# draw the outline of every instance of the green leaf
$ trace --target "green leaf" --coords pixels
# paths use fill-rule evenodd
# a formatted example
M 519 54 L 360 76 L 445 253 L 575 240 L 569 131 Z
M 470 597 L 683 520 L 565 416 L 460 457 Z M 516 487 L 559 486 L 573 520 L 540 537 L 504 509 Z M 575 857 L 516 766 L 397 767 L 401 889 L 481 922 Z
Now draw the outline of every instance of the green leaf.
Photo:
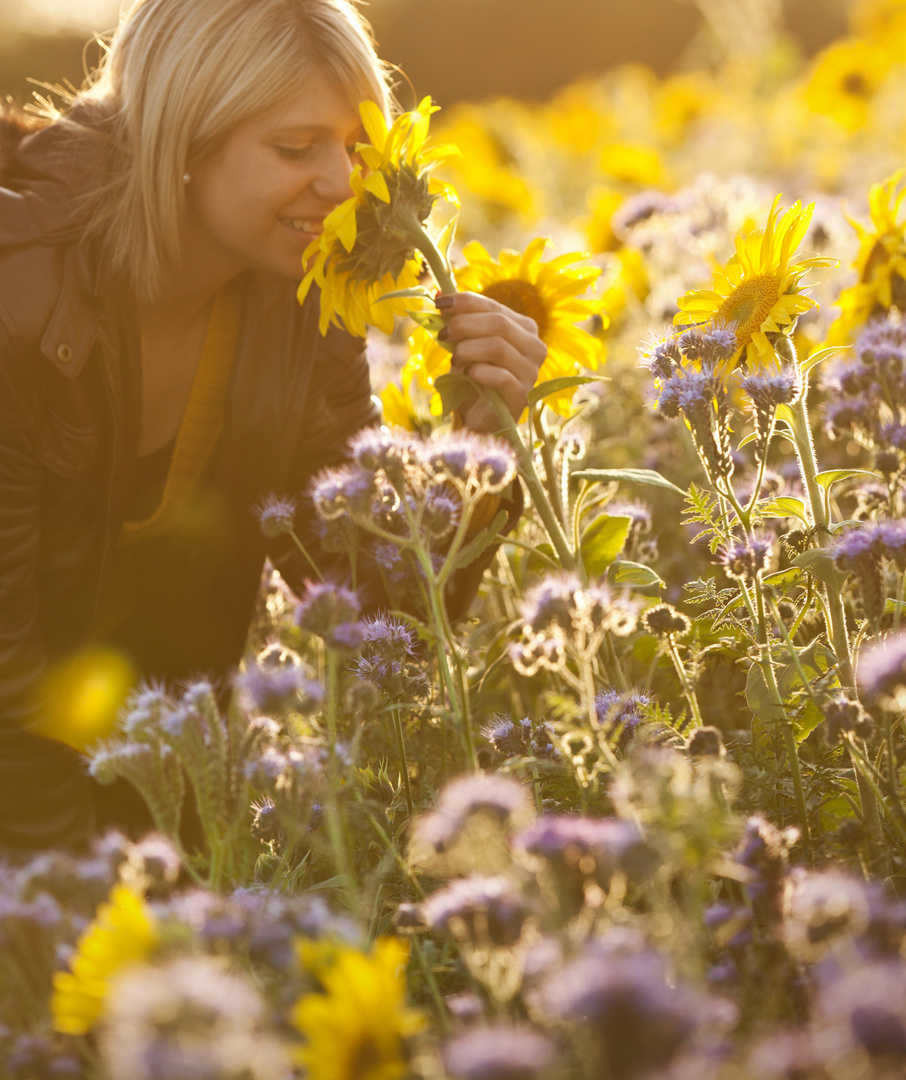
M 611 566 L 609 575 L 610 581 L 615 585 L 631 587 L 639 589 L 653 588 L 662 589 L 666 588 L 666 584 L 660 576 L 651 568 L 643 564 L 627 560 L 620 559 Z
M 815 366 L 849 346 L 830 346 L 812 353 L 799 365 L 803 375 L 808 374 Z
M 783 706 L 783 710 L 773 703 L 760 665 L 754 662 L 748 672 L 745 691 L 747 704 L 757 718 L 768 728 L 779 722 L 784 722 L 784 710 L 789 715 L 797 742 L 801 742 L 823 721 L 823 715 L 811 699 L 805 696 L 805 685 L 791 660 L 787 665 L 775 665 L 775 677 Z M 828 682 L 827 675 L 837 662 L 834 654 L 819 638 L 797 652 L 799 663 L 809 683 L 813 685 L 820 680 L 826 689 L 839 688 L 839 681 L 835 676 Z
M 619 555 L 623 549 L 633 520 L 629 516 L 601 514 L 587 527 L 583 534 L 580 552 L 584 564 L 589 575 L 594 577 L 603 575 L 609 566 Z
M 810 525 L 804 501 L 799 498 L 788 496 L 781 496 L 763 505 L 758 507 L 760 513 L 767 517 L 796 517 L 808 528 Z
M 410 317 L 418 324 L 435 336 L 445 324 L 445 318 L 439 313 L 431 311 L 415 311 L 409 313 Z M 437 343 L 443 345 L 443 341 Z
M 796 566 L 792 566 L 784 569 L 776 571 L 764 576 L 763 583 L 775 587 L 783 587 L 801 580 L 802 576 L 802 569 Z
M 780 420 L 787 424 L 791 429 L 795 429 L 795 415 L 791 407 L 784 403 L 777 406 L 775 415 L 777 420 Z
M 527 394 L 527 400 L 529 407 L 546 397 L 552 394 L 600 380 L 592 377 L 580 376 L 566 376 L 544 381 L 536 386 Z
M 473 399 L 479 392 L 477 384 L 465 374 L 454 372 L 449 372 L 437 377 L 435 381 L 435 388 L 441 397 L 444 414 L 449 414 Z
M 841 469 L 839 470 L 826 470 L 819 473 L 815 476 L 815 480 L 820 486 L 826 490 L 839 481 L 859 476 L 868 477 L 875 479 L 884 480 L 881 474 L 868 470 L 856 469 Z
M 643 469 L 591 469 L 578 471 L 573 474 L 573 478 L 595 482 L 619 482 L 643 484 L 665 488 L 686 497 L 686 492 L 671 482 L 655 470 Z
M 457 554 L 453 563 L 453 571 L 458 570 L 471 564 L 485 552 L 499 537 L 500 531 L 507 519 L 507 514 L 504 510 L 500 510 L 491 523 L 472 538 Z
M 381 295 L 378 299 L 379 302 L 392 299 L 409 298 L 413 298 L 418 297 L 424 299 L 428 299 L 431 295 L 427 290 L 420 286 L 416 286 L 392 291 Z
M 792 565 L 800 567 L 813 575 L 837 592 L 841 590 L 848 576 L 848 572 L 838 569 L 831 554 L 824 548 L 814 548 L 800 554 L 791 560 Z

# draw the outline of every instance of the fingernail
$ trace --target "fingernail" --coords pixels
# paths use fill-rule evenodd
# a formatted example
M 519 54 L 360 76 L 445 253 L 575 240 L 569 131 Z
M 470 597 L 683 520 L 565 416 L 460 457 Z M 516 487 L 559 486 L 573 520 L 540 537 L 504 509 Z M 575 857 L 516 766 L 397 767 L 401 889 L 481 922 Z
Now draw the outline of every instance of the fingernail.
M 447 295 L 437 294 L 434 301 L 436 307 L 440 310 L 448 309 L 453 306 L 455 299 L 454 295 Z
M 442 341 L 446 341 L 448 338 L 448 333 L 449 329 L 446 325 L 441 328 L 437 334 L 437 340 Z

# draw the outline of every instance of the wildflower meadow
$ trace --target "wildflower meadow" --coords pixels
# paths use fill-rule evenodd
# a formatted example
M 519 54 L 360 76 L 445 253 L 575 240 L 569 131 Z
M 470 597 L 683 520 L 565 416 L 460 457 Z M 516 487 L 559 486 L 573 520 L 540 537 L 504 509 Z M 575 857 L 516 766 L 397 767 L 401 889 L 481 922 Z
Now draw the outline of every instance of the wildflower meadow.
M 505 99 L 438 109 L 426 96 L 389 122 L 368 102 L 350 200 L 333 210 L 307 252 L 299 299 L 319 289 L 321 324 L 367 334 L 385 422 L 354 437 L 347 462 L 320 474 L 309 491 L 265 492 L 252 512 L 281 555 L 266 566 L 245 661 L 227 684 L 202 671 L 187 685 L 140 684 L 110 722 L 51 732 L 79 746 L 98 783 L 129 782 L 146 806 L 154 829 L 143 838 L 107 833 L 88 852 L 50 851 L 4 864 L 0 889 L 0 1075 L 15 1080 L 290 1080 L 891 1080 L 906 1075 L 906 738 L 906 6 L 902 0 L 855 0 L 847 34 L 805 63 L 784 50 L 766 22 L 758 48 L 714 16 L 715 61 L 662 77 L 633 65 L 575 82 L 541 105 Z M 521 419 L 471 378 L 446 330 L 445 295 L 480 291 L 535 321 L 548 355 Z M 461 416 L 479 406 L 497 417 L 496 435 L 472 435 Z M 388 598 L 377 607 L 359 585 L 374 568 Z M 752 5 L 701 4 L 741 17 Z M 317 536 L 299 523 L 313 505 Z

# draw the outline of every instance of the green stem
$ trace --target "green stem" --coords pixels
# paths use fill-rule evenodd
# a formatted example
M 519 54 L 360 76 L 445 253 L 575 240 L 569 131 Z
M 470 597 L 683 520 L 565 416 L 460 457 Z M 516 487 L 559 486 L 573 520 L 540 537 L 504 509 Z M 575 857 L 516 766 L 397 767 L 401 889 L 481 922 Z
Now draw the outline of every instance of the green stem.
M 413 816 L 413 806 L 410 785 L 408 765 L 405 747 L 400 710 L 394 706 L 391 711 L 396 738 L 400 764 L 400 769 L 403 781 L 407 810 L 410 822 Z
M 407 223 L 415 247 L 422 252 L 440 290 L 444 294 L 455 294 L 458 290 L 453 274 L 446 260 L 426 230 L 413 213 Z
M 339 660 L 337 652 L 327 648 L 327 702 L 326 715 L 328 739 L 328 775 L 331 792 L 325 814 L 331 848 L 336 869 L 347 878 L 348 895 L 358 895 L 354 887 L 353 866 L 350 858 L 345 819 L 340 802 L 340 781 L 336 749 Z
M 528 488 L 533 503 L 565 570 L 577 572 L 584 581 L 584 567 L 572 550 L 535 468 L 531 452 L 523 443 L 514 420 L 498 392 L 481 387 L 479 392 L 491 403 L 498 415 L 504 433 L 516 453 L 521 477 Z
M 542 407 L 539 403 L 531 409 L 530 418 L 531 427 L 538 435 L 542 460 L 544 464 L 546 487 L 552 506 L 561 524 L 566 527 L 563 503 L 561 496 L 560 487 L 557 481 L 556 470 L 551 444 L 541 420 L 541 411 Z
M 683 690 L 693 720 L 697 727 L 703 727 L 704 723 L 694 687 L 690 680 L 680 657 L 674 635 L 670 633 L 667 638 L 668 649 Z
M 324 579 L 315 562 L 295 532 L 292 529 L 289 534 L 295 544 L 317 577 L 318 580 L 323 583 Z
M 765 613 L 764 592 L 760 577 L 756 576 L 754 586 L 757 610 L 754 621 L 757 629 L 761 668 L 767 685 L 771 702 L 781 728 L 793 786 L 799 824 L 806 856 L 811 860 L 812 850 L 807 808 L 796 741 L 792 723 L 787 715 L 775 676 Z M 741 587 L 748 601 L 748 591 L 742 582 Z

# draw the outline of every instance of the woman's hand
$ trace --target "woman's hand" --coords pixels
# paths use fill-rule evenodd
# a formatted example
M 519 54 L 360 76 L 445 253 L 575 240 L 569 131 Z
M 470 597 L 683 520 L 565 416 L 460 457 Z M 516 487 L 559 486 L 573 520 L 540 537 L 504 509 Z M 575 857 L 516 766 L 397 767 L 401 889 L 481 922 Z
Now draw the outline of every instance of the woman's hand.
M 451 370 L 465 374 L 481 385 L 499 391 L 514 419 L 518 421 L 526 405 L 527 394 L 535 384 L 539 370 L 547 355 L 547 348 L 540 339 L 535 321 L 482 294 L 464 292 L 438 296 L 435 301 L 437 308 L 446 318 L 446 323 L 438 337 L 454 347 Z M 492 407 L 479 397 L 459 409 L 466 427 L 477 432 L 494 432 L 500 429 L 500 421 Z

